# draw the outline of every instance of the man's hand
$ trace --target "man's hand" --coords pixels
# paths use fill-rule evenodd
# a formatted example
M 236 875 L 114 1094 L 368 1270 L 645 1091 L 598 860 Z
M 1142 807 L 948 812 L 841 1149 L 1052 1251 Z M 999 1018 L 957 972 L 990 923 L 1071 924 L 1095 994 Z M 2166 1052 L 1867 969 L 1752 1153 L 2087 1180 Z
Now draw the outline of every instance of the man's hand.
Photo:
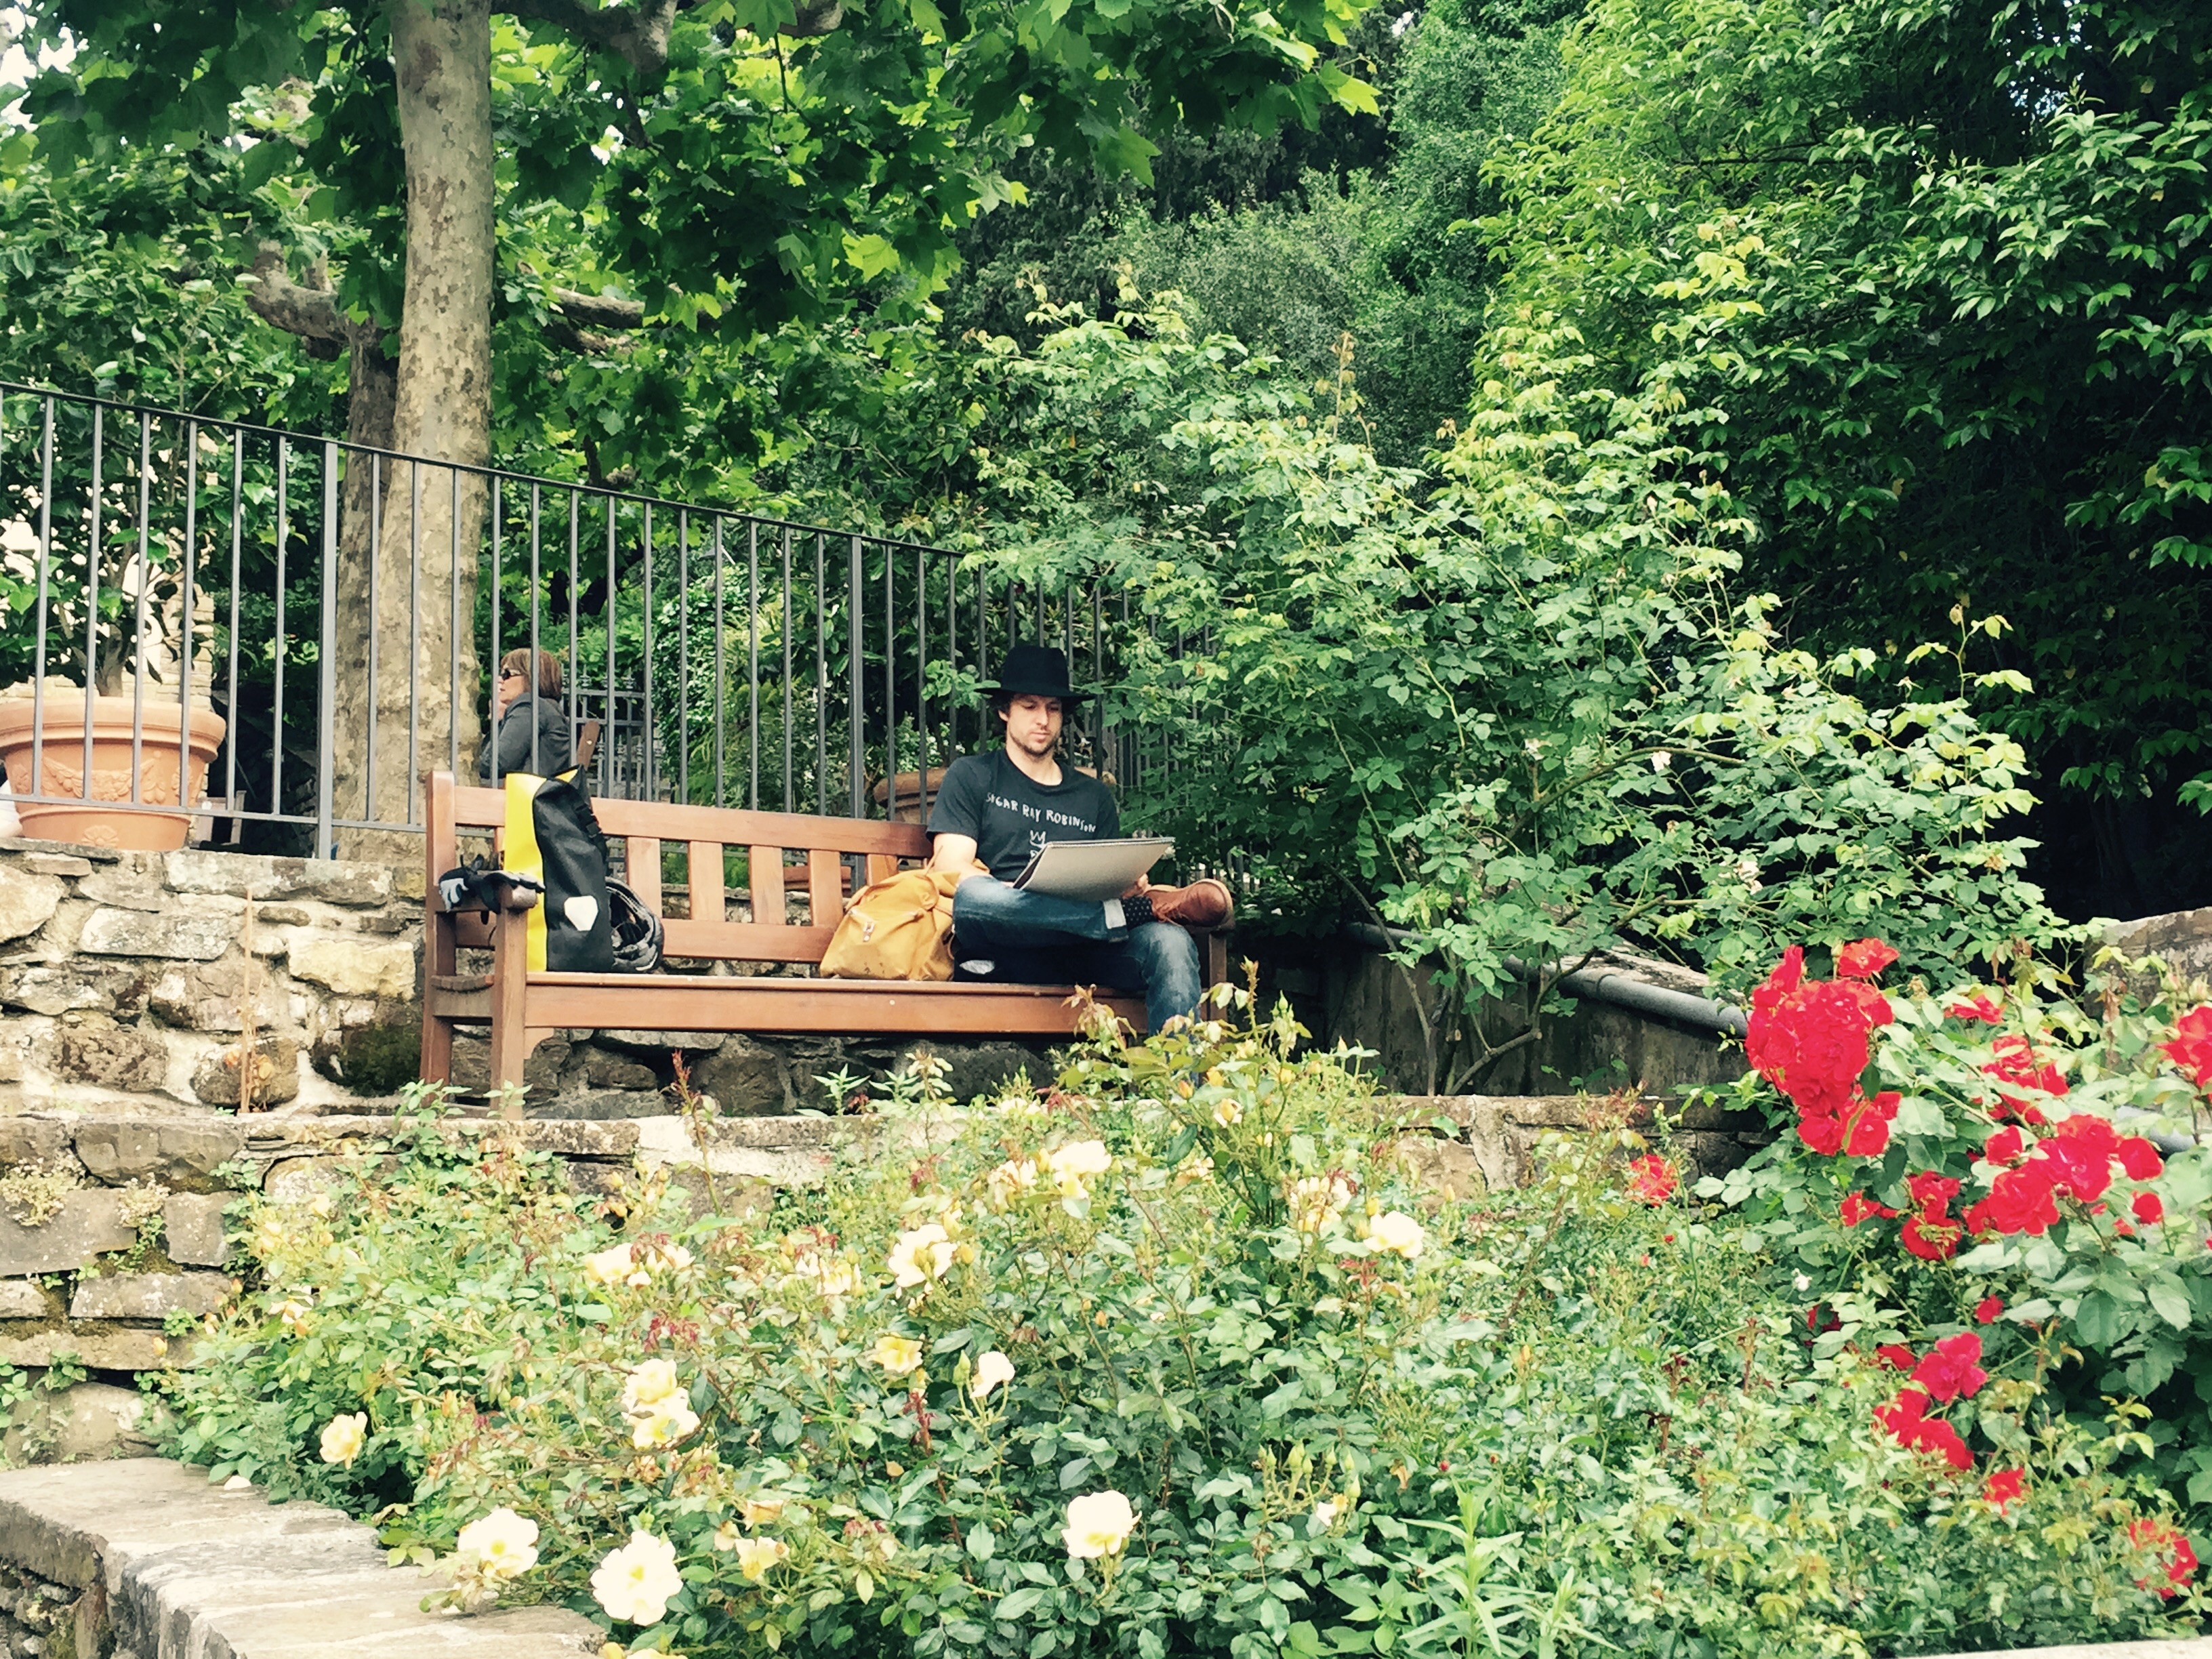
M 1152 884 L 1147 875 L 1141 873 L 1129 889 L 1118 896 L 1121 899 L 1125 899 L 1144 896 L 1151 890 Z

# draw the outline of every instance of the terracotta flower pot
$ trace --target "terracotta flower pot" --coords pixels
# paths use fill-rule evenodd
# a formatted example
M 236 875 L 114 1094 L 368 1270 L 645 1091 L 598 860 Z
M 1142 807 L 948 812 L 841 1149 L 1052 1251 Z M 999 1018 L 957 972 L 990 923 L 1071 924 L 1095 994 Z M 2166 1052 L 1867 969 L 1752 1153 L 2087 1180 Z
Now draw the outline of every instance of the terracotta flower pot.
M 138 807 L 131 807 L 134 698 L 101 696 L 94 700 L 90 800 L 83 800 L 85 755 L 84 704 L 82 693 L 46 696 L 39 738 L 39 777 L 33 784 L 33 704 L 27 697 L 0 701 L 0 763 L 4 763 L 24 836 L 137 851 L 172 851 L 185 845 L 193 810 L 203 797 L 206 773 L 227 729 L 222 718 L 203 708 L 192 710 L 185 788 L 179 791 L 179 710 L 174 699 L 148 696 L 140 722 Z M 42 803 L 21 798 L 29 793 L 80 799 L 76 804 Z M 146 811 L 144 807 L 175 807 L 175 811 Z M 102 803 L 122 803 L 119 811 Z

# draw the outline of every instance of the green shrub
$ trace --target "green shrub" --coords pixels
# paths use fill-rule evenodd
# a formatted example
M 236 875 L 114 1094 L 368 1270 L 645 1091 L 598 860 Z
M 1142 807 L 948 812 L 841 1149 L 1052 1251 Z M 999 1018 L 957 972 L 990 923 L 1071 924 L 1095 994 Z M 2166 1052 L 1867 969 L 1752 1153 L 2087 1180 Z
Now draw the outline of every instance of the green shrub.
M 1443 1203 L 1408 1182 L 1399 1124 L 1341 1056 L 1289 1057 L 1298 1030 L 1285 1014 L 1262 1028 L 1212 1023 L 1125 1049 L 1107 1034 L 1077 1049 L 1052 1091 L 866 1119 L 829 1182 L 761 1222 L 694 1221 L 651 1179 L 599 1201 L 563 1192 L 544 1158 L 413 1120 L 386 1172 L 365 1155 L 349 1188 L 313 1206 L 261 1205 L 251 1225 L 263 1286 L 206 1339 L 204 1364 L 173 1384 L 183 1456 L 379 1516 L 394 1552 L 427 1561 L 465 1544 L 453 1601 L 556 1601 L 601 1617 L 632 1650 L 1052 1653 L 1554 1654 L 1565 1644 L 1682 1656 L 1938 1650 L 2150 1633 L 2166 1617 L 2128 1523 L 2158 1512 L 2154 1489 L 2115 1468 L 2131 1436 L 2053 1417 L 2031 1379 L 1990 1389 L 1983 1421 L 2033 1477 L 2008 1504 L 1875 1431 L 1869 1409 L 1887 1390 L 1875 1360 L 1808 1340 L 1799 1298 L 1769 1292 L 1754 1234 L 1713 1224 L 1685 1204 L 1667 1158 L 1607 1115 L 1543 1147 L 1534 1184 L 1474 1204 Z

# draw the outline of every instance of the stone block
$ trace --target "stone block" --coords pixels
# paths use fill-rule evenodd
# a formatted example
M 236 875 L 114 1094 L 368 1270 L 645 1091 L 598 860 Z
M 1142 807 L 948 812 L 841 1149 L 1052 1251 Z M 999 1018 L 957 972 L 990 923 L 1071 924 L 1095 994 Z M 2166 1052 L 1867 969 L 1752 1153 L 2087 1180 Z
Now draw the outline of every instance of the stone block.
M 189 1366 L 193 1346 L 189 1338 L 167 1338 L 161 1332 L 142 1327 L 115 1325 L 97 1325 L 44 1329 L 11 1336 L 0 1327 L 0 1364 L 29 1367 L 47 1367 L 65 1356 L 92 1370 L 135 1371 Z
M 182 1029 L 209 1033 L 228 1033 L 241 1030 L 248 971 L 242 958 L 228 958 L 216 962 L 173 969 L 160 975 L 149 989 L 149 1007 L 166 1023 Z M 253 1006 L 257 1026 L 264 1030 L 283 1028 L 292 1023 L 289 999 L 267 970 L 257 966 L 253 970 Z
M 64 878 L 77 878 L 92 874 L 95 866 L 89 859 L 76 855 L 40 852 L 29 854 L 16 860 L 24 868 L 33 873 Z
M 257 1042 L 252 1057 L 255 1075 L 252 1091 L 252 1106 L 261 1110 L 296 1098 L 301 1085 L 298 1043 L 288 1037 L 263 1037 Z M 241 1043 L 208 1054 L 196 1070 L 191 1085 L 196 1097 L 208 1104 L 236 1107 L 240 1103 L 244 1057 Z
M 1407 1133 L 1388 1144 L 1386 1156 L 1403 1170 L 1409 1180 L 1425 1192 L 1448 1201 L 1461 1202 L 1479 1196 L 1489 1188 L 1474 1148 L 1458 1141 L 1417 1133 Z
M 731 1035 L 720 1049 L 702 1059 L 692 1069 L 692 1085 L 700 1094 L 712 1096 L 723 1115 L 732 1116 L 783 1115 L 793 1109 L 791 1073 L 781 1054 L 744 1036 Z
M 114 1118 L 87 1119 L 76 1125 L 74 1145 L 76 1155 L 94 1178 L 114 1185 L 146 1178 L 173 1187 L 208 1187 L 220 1165 L 240 1156 L 246 1148 L 246 1130 L 239 1120 L 210 1115 L 204 1118 L 132 1119 Z
M 167 884 L 178 892 L 216 894 L 264 900 L 303 898 L 354 908 L 381 906 L 391 900 L 394 891 L 392 872 L 381 866 L 354 862 L 307 860 L 205 850 L 191 850 L 169 854 L 167 863 Z
M 720 1048 L 726 1040 L 725 1033 L 672 1031 L 662 1032 L 627 1030 L 607 1030 L 588 1034 L 599 1043 L 665 1057 L 671 1050 L 681 1049 L 687 1053 L 707 1053 Z
M 546 1102 L 558 1091 L 560 1073 L 572 1052 L 570 1043 L 563 1035 L 545 1038 L 525 1060 L 523 1084 L 533 1103 Z M 469 1033 L 457 1033 L 453 1041 L 451 1079 L 453 1088 L 463 1092 L 481 1092 L 489 1088 L 489 1041 Z
M 288 964 L 294 977 L 311 981 L 342 995 L 407 999 L 416 996 L 419 985 L 416 943 L 409 939 L 380 939 L 306 929 L 292 929 L 283 932 Z
M 52 1395 L 38 1390 L 17 1406 L 7 1433 L 6 1444 L 11 1461 L 18 1464 L 66 1462 L 144 1455 L 151 1450 L 166 1414 L 159 1403 L 134 1390 L 97 1382 L 82 1382 Z
M 330 1158 L 310 1156 L 282 1159 L 271 1164 L 264 1179 L 263 1190 L 267 1197 L 282 1203 L 305 1203 L 338 1186 L 341 1177 Z
M 925 1052 L 936 1057 L 943 1068 L 942 1085 L 951 1100 L 964 1105 L 980 1096 L 996 1096 L 1012 1077 L 1025 1071 L 1032 1085 L 1048 1085 L 1056 1071 L 1042 1048 L 1034 1050 L 1012 1043 L 963 1043 L 930 1042 L 915 1044 L 899 1058 L 898 1069 L 909 1068 L 915 1055 Z
M 69 1316 L 73 1320 L 111 1320 L 159 1322 L 179 1311 L 197 1316 L 220 1311 L 234 1294 L 237 1284 L 225 1274 L 210 1272 L 125 1273 L 79 1279 L 70 1304 Z
M 219 959 L 238 941 L 240 918 L 236 914 L 199 912 L 174 908 L 155 914 L 104 906 L 93 910 L 84 924 L 77 947 L 88 954 L 204 961 Z
M 617 1183 L 632 1173 L 627 1164 L 591 1159 L 563 1159 L 562 1164 L 568 1187 L 574 1193 L 595 1197 L 604 1196 L 616 1188 Z
M 117 1005 L 111 991 L 81 971 L 79 967 L 29 963 L 0 970 L 0 1005 L 46 1016 L 83 1012 L 114 1013 Z
M 66 890 L 65 883 L 58 877 L 22 869 L 11 861 L 0 863 L 0 941 L 17 939 L 36 933 L 52 918 Z
M 67 1121 L 47 1118 L 14 1116 L 0 1118 L 0 1169 L 33 1163 L 52 1163 L 58 1159 L 66 1161 L 70 1152 L 74 1125 Z
M 779 1187 L 815 1185 L 826 1177 L 834 1159 L 819 1141 L 796 1139 L 788 1144 L 743 1146 L 728 1144 L 711 1133 L 706 1162 L 718 1177 L 756 1177 Z M 698 1147 L 681 1118 L 664 1115 L 639 1121 L 639 1160 L 649 1167 L 668 1166 L 673 1170 L 696 1169 L 703 1163 Z
M 584 1050 L 584 1082 L 593 1089 L 658 1091 L 662 1083 L 653 1068 L 628 1055 L 589 1047 Z
M 516 1126 L 492 1121 L 465 1121 L 448 1127 L 461 1135 L 488 1137 L 519 1133 L 524 1145 L 532 1150 L 552 1152 L 563 1157 L 618 1160 L 626 1164 L 634 1155 L 639 1143 L 640 1131 L 633 1121 L 531 1121 Z
M 159 913 L 173 902 L 156 872 L 131 862 L 104 867 L 78 883 L 77 896 L 104 905 L 149 913 Z
M 667 1097 L 656 1091 L 596 1091 L 529 1099 L 525 1109 L 533 1121 L 577 1121 L 601 1122 L 647 1119 L 665 1115 L 670 1109 Z
M 221 1267 L 228 1255 L 223 1212 L 234 1196 L 224 1194 L 175 1194 L 164 1202 L 164 1252 L 173 1261 L 189 1266 Z
M 160 1090 L 168 1070 L 168 1049 L 160 1033 L 105 1023 L 58 1027 L 53 1039 L 52 1071 L 62 1081 L 126 1092 L 151 1092 Z
M 46 1319 L 57 1316 L 60 1310 L 58 1305 L 38 1283 L 28 1279 L 0 1279 L 0 1320 Z
M 124 1219 L 119 1195 L 111 1191 L 83 1190 L 68 1194 L 56 1215 L 36 1227 L 27 1227 L 0 1208 L 0 1279 L 79 1269 L 99 1254 L 129 1249 L 137 1242 L 137 1230 Z

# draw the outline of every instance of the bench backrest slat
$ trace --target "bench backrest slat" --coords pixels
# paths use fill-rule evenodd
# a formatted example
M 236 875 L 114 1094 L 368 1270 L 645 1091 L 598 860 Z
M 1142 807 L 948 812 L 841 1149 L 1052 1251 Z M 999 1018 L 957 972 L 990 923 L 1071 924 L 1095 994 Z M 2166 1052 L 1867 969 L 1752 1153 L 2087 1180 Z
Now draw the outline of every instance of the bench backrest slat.
M 902 860 L 927 859 L 929 838 L 921 825 L 595 797 L 592 808 L 605 835 L 625 844 L 625 879 L 647 908 L 663 916 L 665 954 L 678 958 L 818 963 L 825 951 L 847 894 L 843 857 L 865 855 L 867 880 L 881 879 Z M 426 781 L 426 796 L 435 844 L 453 847 L 461 829 L 501 830 L 505 823 L 504 791 L 462 787 L 442 776 Z M 660 862 L 663 842 L 684 845 L 690 916 L 665 917 Z M 733 847 L 746 850 L 752 922 L 727 921 L 724 851 Z M 789 852 L 802 853 L 808 921 L 795 925 L 787 921 L 786 890 L 800 882 L 796 867 L 787 876 L 784 860 Z

